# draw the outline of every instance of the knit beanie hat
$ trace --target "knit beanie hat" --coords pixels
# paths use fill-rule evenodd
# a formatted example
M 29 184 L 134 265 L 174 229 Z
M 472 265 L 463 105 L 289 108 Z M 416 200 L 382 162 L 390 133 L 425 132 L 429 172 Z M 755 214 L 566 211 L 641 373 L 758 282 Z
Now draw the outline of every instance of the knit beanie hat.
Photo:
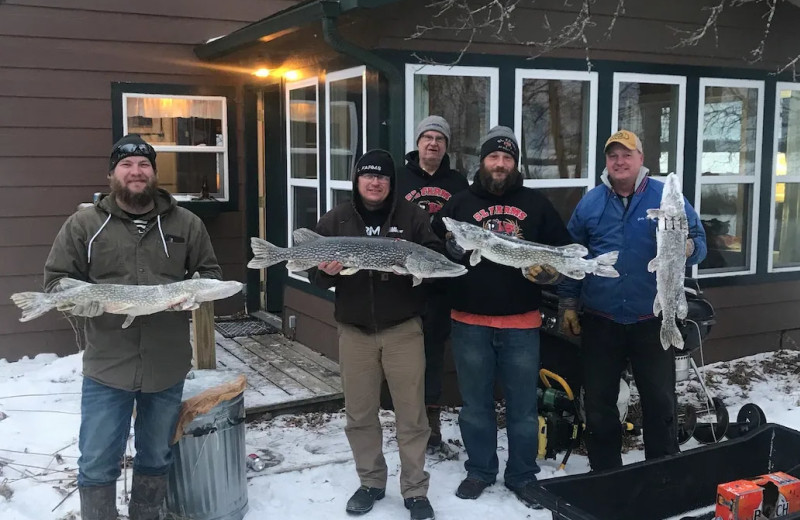
M 113 146 L 110 156 L 109 171 L 113 171 L 120 160 L 130 156 L 140 156 L 148 158 L 154 170 L 156 170 L 156 153 L 153 147 L 145 141 L 137 134 L 128 134 L 117 141 Z
M 423 119 L 417 126 L 415 143 L 417 143 L 424 132 L 429 131 L 435 131 L 444 135 L 449 146 L 451 134 L 450 127 L 448 123 L 442 116 L 432 115 Z
M 494 126 L 487 134 L 482 141 L 480 152 L 480 159 L 481 161 L 488 155 L 496 151 L 501 151 L 510 154 L 514 159 L 516 165 L 519 160 L 519 146 L 516 137 L 511 129 L 505 126 Z
M 358 159 L 355 165 L 355 169 L 354 173 L 356 178 L 363 174 L 370 173 L 388 176 L 393 182 L 395 175 L 395 168 L 394 161 L 391 155 L 388 151 L 380 149 L 374 149 L 368 151 Z

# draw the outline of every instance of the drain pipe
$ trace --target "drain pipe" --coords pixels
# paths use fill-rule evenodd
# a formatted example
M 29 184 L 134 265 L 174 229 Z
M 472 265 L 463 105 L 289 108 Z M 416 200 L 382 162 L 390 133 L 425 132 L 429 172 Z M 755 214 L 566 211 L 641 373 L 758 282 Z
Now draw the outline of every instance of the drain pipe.
M 400 124 L 403 119 L 404 102 L 403 91 L 404 78 L 398 69 L 391 63 L 385 59 L 365 49 L 343 39 L 338 30 L 336 21 L 341 12 L 341 7 L 339 1 L 327 0 L 321 0 L 323 11 L 322 25 L 324 39 L 329 46 L 338 52 L 356 59 L 384 74 L 388 82 L 389 96 L 389 107 L 388 130 L 389 150 L 397 163 L 403 164 L 404 151 L 403 132 Z

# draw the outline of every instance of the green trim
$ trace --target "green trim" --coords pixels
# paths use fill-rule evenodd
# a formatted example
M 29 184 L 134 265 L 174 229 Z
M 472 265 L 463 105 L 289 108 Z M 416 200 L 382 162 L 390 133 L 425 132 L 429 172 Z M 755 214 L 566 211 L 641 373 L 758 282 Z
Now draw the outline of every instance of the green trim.
M 248 237 L 259 237 L 259 220 L 258 187 L 259 182 L 258 159 L 258 116 L 257 112 L 258 90 L 253 87 L 246 87 L 244 91 L 244 119 L 243 124 L 245 156 L 245 190 L 244 210 L 245 216 L 245 257 L 248 261 L 252 256 Z M 254 269 L 246 268 L 246 308 L 250 311 L 260 309 L 260 272 Z

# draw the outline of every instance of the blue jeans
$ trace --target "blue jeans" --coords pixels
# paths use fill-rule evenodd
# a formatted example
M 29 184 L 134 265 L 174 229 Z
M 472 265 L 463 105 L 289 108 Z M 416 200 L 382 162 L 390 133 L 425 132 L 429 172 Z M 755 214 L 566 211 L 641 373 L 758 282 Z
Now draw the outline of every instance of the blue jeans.
M 536 475 L 540 470 L 536 462 L 538 438 L 537 386 L 539 367 L 539 329 L 499 329 L 462 323 L 454 320 L 452 324 L 452 347 L 463 405 L 459 417 L 460 429 L 468 457 L 465 466 L 468 476 L 492 484 L 498 472 L 497 441 L 497 426 L 494 402 L 494 389 L 496 374 L 500 377 L 506 401 L 506 417 L 508 444 L 508 458 L 504 479 L 507 486 L 517 487 L 536 480 Z
M 166 475 L 172 460 L 170 443 L 174 433 L 182 401 L 183 381 L 163 391 L 152 393 L 114 389 L 84 376 L 82 388 L 79 446 L 80 450 L 78 484 L 83 487 L 113 485 L 121 473 L 121 463 L 130 429 L 131 418 L 135 401 L 137 413 L 134 428 L 136 453 L 133 464 L 134 472 L 150 476 Z

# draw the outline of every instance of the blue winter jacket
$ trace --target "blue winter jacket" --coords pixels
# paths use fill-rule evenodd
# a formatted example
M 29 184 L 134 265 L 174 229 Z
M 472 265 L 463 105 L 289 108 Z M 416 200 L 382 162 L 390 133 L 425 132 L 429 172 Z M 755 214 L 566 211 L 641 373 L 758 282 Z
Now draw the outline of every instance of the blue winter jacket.
M 559 286 L 559 296 L 562 301 L 573 302 L 578 298 L 583 304 L 584 311 L 601 315 L 619 323 L 628 324 L 653 318 L 653 304 L 656 294 L 656 275 L 647 270 L 647 263 L 656 256 L 656 221 L 646 217 L 647 209 L 659 208 L 664 184 L 660 181 L 647 176 L 647 168 L 642 167 L 633 196 L 626 210 L 620 198 L 612 191 L 606 171 L 601 176 L 603 183 L 587 193 L 578 204 L 567 227 L 575 242 L 585 245 L 589 251 L 588 259 L 618 249 L 619 257 L 614 267 L 621 275 L 617 278 L 611 278 L 588 275 L 580 281 L 567 278 Z M 694 251 L 687 261 L 687 265 L 693 265 L 703 260 L 707 251 L 705 233 L 700 223 L 698 216 L 687 200 L 685 206 L 689 227 L 689 237 L 694 241 Z

